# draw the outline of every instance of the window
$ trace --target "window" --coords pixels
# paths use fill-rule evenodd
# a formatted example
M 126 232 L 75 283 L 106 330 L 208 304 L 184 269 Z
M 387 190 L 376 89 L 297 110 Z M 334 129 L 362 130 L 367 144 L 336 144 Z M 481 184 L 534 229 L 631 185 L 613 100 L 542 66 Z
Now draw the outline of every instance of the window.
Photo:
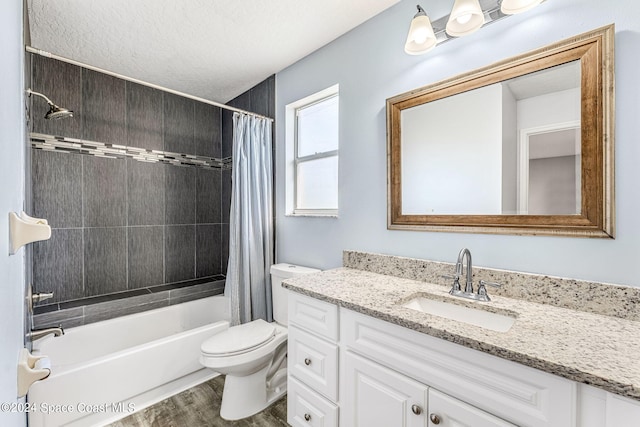
M 338 89 L 337 85 L 287 106 L 287 154 L 288 161 L 287 194 L 287 214 L 298 215 L 336 216 L 338 208 L 338 163 L 339 133 L 338 124 L 339 102 Z

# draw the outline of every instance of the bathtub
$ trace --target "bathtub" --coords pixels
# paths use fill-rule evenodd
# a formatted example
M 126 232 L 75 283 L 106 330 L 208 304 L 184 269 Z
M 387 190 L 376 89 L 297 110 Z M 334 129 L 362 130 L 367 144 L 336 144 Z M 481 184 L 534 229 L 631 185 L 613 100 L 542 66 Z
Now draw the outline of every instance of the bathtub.
M 60 337 L 50 336 L 34 342 L 33 355 L 48 355 L 51 365 L 51 374 L 47 379 L 34 383 L 28 393 L 30 427 L 53 426 L 98 426 L 112 422 L 179 392 L 215 377 L 217 373 L 201 366 L 198 360 L 201 345 L 207 338 L 228 328 L 228 299 L 223 296 L 215 296 L 69 329 Z

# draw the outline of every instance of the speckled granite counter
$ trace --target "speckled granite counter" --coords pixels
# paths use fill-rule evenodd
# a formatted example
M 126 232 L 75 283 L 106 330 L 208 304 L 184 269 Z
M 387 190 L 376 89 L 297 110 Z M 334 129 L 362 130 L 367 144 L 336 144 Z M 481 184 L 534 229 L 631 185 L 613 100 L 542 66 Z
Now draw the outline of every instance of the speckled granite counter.
M 640 354 L 640 322 L 495 295 L 489 303 L 481 303 L 450 296 L 446 286 L 345 267 L 288 279 L 282 284 L 285 288 L 386 321 L 554 374 L 579 382 L 594 385 L 616 394 L 640 400 L 640 364 L 637 359 Z M 399 305 L 421 292 L 429 297 L 476 308 L 480 305 L 491 311 L 516 314 L 517 320 L 508 332 L 496 332 L 405 308 Z

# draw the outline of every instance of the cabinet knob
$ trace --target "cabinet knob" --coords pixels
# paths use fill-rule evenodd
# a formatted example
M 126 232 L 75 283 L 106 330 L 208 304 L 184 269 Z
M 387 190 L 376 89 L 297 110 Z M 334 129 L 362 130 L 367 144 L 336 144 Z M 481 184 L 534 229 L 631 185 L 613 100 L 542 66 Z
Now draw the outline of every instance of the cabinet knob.
M 305 421 L 307 421 L 307 422 L 311 420 L 311 415 L 307 413 L 305 413 L 304 416 Z
M 305 365 L 307 365 L 307 366 L 311 365 L 312 362 L 310 358 L 305 358 L 304 361 Z
M 440 424 L 441 420 L 441 419 L 437 414 L 431 413 L 430 416 L 430 421 L 435 425 L 436 425 Z
M 419 415 L 423 412 L 422 408 L 418 405 L 414 404 L 411 408 L 413 413 L 417 415 Z

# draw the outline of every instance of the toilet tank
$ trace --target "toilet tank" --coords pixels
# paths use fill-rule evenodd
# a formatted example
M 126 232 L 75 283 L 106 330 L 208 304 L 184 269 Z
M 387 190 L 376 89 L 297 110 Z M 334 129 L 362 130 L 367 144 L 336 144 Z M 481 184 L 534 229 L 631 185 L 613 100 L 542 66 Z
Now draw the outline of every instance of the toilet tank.
M 271 266 L 272 299 L 273 303 L 273 316 L 275 321 L 281 325 L 288 325 L 287 290 L 281 286 L 283 280 L 289 278 L 306 274 L 314 273 L 322 271 L 317 269 L 283 263 Z

